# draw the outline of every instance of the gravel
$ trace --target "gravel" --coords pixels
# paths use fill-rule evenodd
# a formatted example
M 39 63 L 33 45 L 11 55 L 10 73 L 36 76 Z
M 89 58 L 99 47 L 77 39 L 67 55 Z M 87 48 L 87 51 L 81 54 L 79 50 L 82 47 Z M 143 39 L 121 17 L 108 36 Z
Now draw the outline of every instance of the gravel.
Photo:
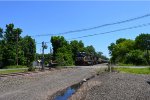
M 113 72 L 111 73 L 103 73 L 98 76 L 90 81 L 90 82 L 93 81 L 93 82 L 97 81 L 100 83 L 95 86 L 94 85 L 91 89 L 90 88 L 86 94 L 86 96 L 85 100 L 150 100 L 150 83 L 149 85 L 150 79 L 150 75 L 138 75 L 134 74 L 120 73 Z
M 49 97 L 59 90 L 62 90 L 73 84 L 80 82 L 82 79 L 90 77 L 94 72 L 94 70 L 92 70 L 89 68 L 69 68 L 65 69 L 52 71 L 49 71 L 37 73 L 32 74 L 23 76 L 15 76 L 11 77 L 3 78 L 0 79 L 0 100 L 47 100 L 48 98 Z

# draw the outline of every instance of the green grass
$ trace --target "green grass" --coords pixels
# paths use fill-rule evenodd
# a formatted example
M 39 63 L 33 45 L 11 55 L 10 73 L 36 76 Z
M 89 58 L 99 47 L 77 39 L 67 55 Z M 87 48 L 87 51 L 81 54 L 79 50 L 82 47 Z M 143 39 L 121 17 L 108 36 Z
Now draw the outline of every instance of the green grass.
M 19 66 L 15 65 L 10 65 L 12 66 L 8 66 L 4 67 L 4 69 L 8 69 L 19 68 L 27 68 L 27 66 L 17 65 Z
M 0 74 L 6 74 L 15 73 L 22 72 L 26 72 L 28 70 L 26 69 L 13 69 L 11 70 L 0 70 Z
M 115 70 L 117 70 L 121 72 L 129 73 L 138 74 L 150 74 L 150 68 L 115 68 Z
M 118 63 L 118 66 L 135 66 L 132 64 L 128 64 Z

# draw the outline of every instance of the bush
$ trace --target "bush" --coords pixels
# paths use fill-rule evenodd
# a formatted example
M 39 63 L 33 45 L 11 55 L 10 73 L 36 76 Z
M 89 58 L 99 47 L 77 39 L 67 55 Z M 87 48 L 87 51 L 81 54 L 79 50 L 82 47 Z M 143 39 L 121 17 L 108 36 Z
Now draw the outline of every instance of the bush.
M 144 56 L 142 51 L 138 50 L 133 50 L 129 52 L 126 56 L 126 58 L 125 63 L 129 64 L 140 65 L 147 65 L 147 62 Z
M 35 71 L 35 68 L 34 67 L 30 67 L 29 66 L 28 71 Z
M 57 53 L 56 58 L 56 62 L 57 62 L 59 66 L 64 66 L 73 65 L 73 61 L 72 56 L 71 54 L 67 54 L 66 52 L 66 54 L 62 53 Z

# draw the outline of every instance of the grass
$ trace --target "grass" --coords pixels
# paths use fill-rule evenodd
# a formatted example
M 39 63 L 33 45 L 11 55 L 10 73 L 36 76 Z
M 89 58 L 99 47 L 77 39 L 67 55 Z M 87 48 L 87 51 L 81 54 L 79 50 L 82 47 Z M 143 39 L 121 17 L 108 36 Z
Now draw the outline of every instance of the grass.
M 115 68 L 115 70 L 122 72 L 128 73 L 139 74 L 150 74 L 150 68 Z
M 135 66 L 132 64 L 128 64 L 118 63 L 118 66 Z
M 4 69 L 8 69 L 19 68 L 27 68 L 27 66 L 17 65 L 19 66 L 15 65 L 10 65 L 12 66 L 8 66 L 4 67 Z
M 0 74 L 6 74 L 15 73 L 22 72 L 26 72 L 28 70 L 26 69 L 13 69 L 9 70 L 5 69 L 7 70 L 0 70 Z

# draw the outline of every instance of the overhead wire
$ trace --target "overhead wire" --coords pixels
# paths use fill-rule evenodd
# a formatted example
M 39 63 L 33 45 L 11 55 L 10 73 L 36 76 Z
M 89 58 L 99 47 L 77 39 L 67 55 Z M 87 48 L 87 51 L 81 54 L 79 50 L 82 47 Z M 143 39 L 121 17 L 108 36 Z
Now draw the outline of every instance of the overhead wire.
M 98 35 L 111 33 L 121 31 L 133 29 L 143 27 L 150 26 L 150 23 L 145 23 L 147 24 L 143 24 L 135 26 L 124 28 L 110 31 L 106 32 L 99 33 L 95 34 L 87 35 L 74 38 L 68 39 L 70 40 L 75 39 L 88 37 Z
M 90 37 L 92 36 L 105 34 L 117 32 L 121 31 L 134 29 L 143 27 L 150 26 L 150 23 L 146 23 L 144 24 L 138 25 L 125 28 L 118 29 L 106 32 L 98 33 L 96 34 L 86 35 L 78 37 L 68 39 L 68 40 L 72 40 L 81 38 Z M 47 42 L 45 43 L 49 43 L 51 42 Z M 42 43 L 38 43 L 36 44 L 40 44 Z
M 128 20 L 119 21 L 111 23 L 101 25 L 93 27 L 80 29 L 68 31 L 56 34 L 49 34 L 35 35 L 31 37 L 44 36 L 49 36 L 62 35 L 71 33 L 80 32 L 92 30 L 97 29 L 103 27 L 115 25 L 129 22 L 134 21 L 140 19 L 147 18 L 145 17 L 150 17 L 150 14 L 147 14 L 133 18 L 127 19 Z

